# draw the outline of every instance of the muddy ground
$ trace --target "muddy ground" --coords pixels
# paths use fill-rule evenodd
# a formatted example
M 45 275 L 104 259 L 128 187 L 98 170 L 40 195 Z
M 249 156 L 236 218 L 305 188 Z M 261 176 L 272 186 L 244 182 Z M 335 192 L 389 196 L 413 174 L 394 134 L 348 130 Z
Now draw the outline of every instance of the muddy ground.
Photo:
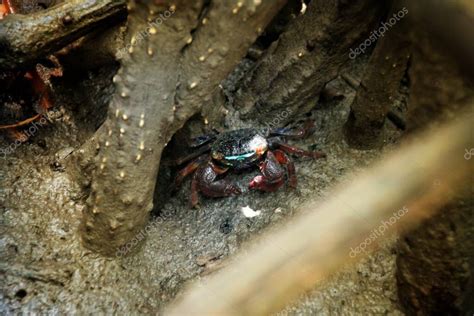
M 318 130 L 308 139 L 292 143 L 303 147 L 321 150 L 327 153 L 328 158 L 319 160 L 295 159 L 299 183 L 296 192 L 286 188 L 274 193 L 245 192 L 242 196 L 219 199 L 201 198 L 201 208 L 197 210 L 189 208 L 189 179 L 159 210 L 155 210 L 149 224 L 145 229 L 146 241 L 140 246 L 131 241 L 125 257 L 103 258 L 83 248 L 77 230 L 87 194 L 84 190 L 84 185 L 69 176 L 64 157 L 81 146 L 97 127 L 97 117 L 101 116 L 101 107 L 87 107 L 88 102 L 94 100 L 96 104 L 106 104 L 111 87 L 110 81 L 114 66 L 89 73 L 80 81 L 65 82 L 56 89 L 58 104 L 49 114 L 51 123 L 41 127 L 27 143 L 12 147 L 7 139 L 3 139 L 0 145 L 9 150 L 0 167 L 0 261 L 0 314 L 21 312 L 90 313 L 152 314 L 160 310 L 181 292 L 187 282 L 202 278 L 225 265 L 225 259 L 233 255 L 255 236 L 296 215 L 300 204 L 312 198 L 323 198 L 336 185 L 353 173 L 364 168 L 381 155 L 381 150 L 361 151 L 349 148 L 344 140 L 342 127 L 347 117 L 354 92 L 340 80 L 335 85 L 347 97 L 343 100 L 318 103 L 312 113 Z M 385 314 L 394 315 L 402 314 L 399 308 L 396 288 L 394 239 L 385 243 L 379 252 L 363 259 L 357 266 L 348 266 L 283 311 L 281 315 Z M 239 120 L 238 115 L 230 106 L 226 127 L 230 129 L 247 125 Z M 399 135 L 394 126 L 387 122 L 386 131 L 387 151 Z M 244 188 L 256 171 L 232 176 Z M 244 216 L 241 208 L 246 206 L 261 211 L 260 215 L 250 218 Z

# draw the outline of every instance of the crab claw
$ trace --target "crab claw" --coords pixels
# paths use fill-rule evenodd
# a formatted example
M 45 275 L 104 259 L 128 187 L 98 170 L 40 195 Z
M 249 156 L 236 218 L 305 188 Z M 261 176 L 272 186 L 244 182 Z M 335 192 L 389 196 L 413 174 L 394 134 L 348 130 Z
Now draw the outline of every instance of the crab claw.
M 275 191 L 282 186 L 284 182 L 284 178 L 285 170 L 280 164 L 273 153 L 271 151 L 267 151 L 267 156 L 265 160 L 259 164 L 261 175 L 255 176 L 249 184 L 249 189 L 255 189 L 267 192 L 271 192 Z
M 254 177 L 249 184 L 249 188 L 252 189 L 260 189 L 264 181 L 264 179 L 262 175 L 258 175 Z
M 283 179 L 273 182 L 269 182 L 267 178 L 266 178 L 262 175 L 258 175 L 253 178 L 249 184 L 249 189 L 258 190 L 266 192 L 274 192 L 278 190 L 284 183 Z

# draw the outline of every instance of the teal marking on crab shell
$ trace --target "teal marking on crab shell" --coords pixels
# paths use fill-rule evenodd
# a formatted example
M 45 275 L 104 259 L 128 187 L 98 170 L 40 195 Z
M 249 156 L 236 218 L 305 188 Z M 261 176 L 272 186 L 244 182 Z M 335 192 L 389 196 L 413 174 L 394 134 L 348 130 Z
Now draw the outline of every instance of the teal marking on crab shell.
M 228 160 L 245 160 L 245 159 L 250 157 L 254 155 L 254 153 L 252 152 L 249 153 L 240 155 L 232 156 L 226 156 L 225 159 Z

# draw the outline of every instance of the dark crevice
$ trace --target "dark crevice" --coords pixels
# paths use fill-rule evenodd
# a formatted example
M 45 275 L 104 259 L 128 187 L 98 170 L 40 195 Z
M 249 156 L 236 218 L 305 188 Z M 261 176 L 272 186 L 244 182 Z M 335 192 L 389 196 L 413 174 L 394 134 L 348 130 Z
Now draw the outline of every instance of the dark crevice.
M 206 17 L 209 11 L 211 4 L 212 0 L 208 0 L 204 1 L 204 2 L 200 12 L 198 16 L 198 21 L 202 21 L 203 18 Z M 193 33 L 195 29 L 191 31 L 191 34 L 193 34 Z
M 401 80 L 400 79 L 399 94 L 403 101 L 403 106 L 394 107 L 394 108 L 388 111 L 387 115 L 387 119 L 391 121 L 399 130 L 405 131 L 407 127 L 405 118 L 407 110 L 407 99 L 409 94 L 410 86 L 410 82 L 409 73 L 411 65 L 411 55 L 407 62 L 406 68 Z
M 308 40 L 306 44 L 306 48 L 308 52 L 313 52 L 316 46 L 315 42 L 313 41 L 315 40 Z
M 190 34 L 193 39 L 194 37 L 195 32 L 199 29 L 202 24 L 202 20 L 207 16 L 212 4 L 212 0 L 205 0 L 201 8 L 197 18 L 196 25 L 195 27 L 191 29 Z M 184 45 L 180 52 L 182 55 L 186 51 L 189 46 L 192 45 L 192 41 L 191 43 Z
M 21 289 L 19 290 L 15 293 L 15 297 L 19 298 L 21 300 L 25 297 L 27 296 L 27 291 L 25 289 Z
M 390 110 L 387 114 L 387 118 L 399 129 L 404 131 L 405 129 L 406 131 L 406 123 L 404 119 L 396 112 L 394 110 Z
M 174 193 L 170 191 L 170 187 L 173 182 L 177 172 L 178 171 L 186 166 L 186 162 L 181 165 L 176 165 L 178 159 L 185 157 L 196 150 L 190 147 L 190 139 L 199 135 L 207 134 L 207 131 L 200 113 L 197 113 L 188 120 L 171 138 L 167 145 L 163 150 L 154 194 L 153 209 L 153 216 L 158 216 L 161 210 Z M 189 184 L 185 180 L 184 185 Z
M 301 9 L 301 0 L 290 0 L 280 11 L 264 31 L 257 39 L 254 45 L 255 49 L 265 50 L 269 48 L 271 44 L 279 39 L 280 35 L 286 31 L 289 24 L 298 16 Z
M 403 76 L 401 82 L 401 84 L 405 86 L 409 89 L 411 85 L 410 77 L 409 75 L 412 63 L 412 57 L 411 55 L 408 59 L 404 75 Z

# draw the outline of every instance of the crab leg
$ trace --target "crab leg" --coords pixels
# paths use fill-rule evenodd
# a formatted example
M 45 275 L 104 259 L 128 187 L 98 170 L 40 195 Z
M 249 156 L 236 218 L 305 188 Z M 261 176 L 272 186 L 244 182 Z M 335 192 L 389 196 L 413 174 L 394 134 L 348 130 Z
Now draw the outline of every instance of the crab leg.
M 308 157 L 315 158 L 315 159 L 319 158 L 323 158 L 326 157 L 326 154 L 322 152 L 318 151 L 307 151 L 290 145 L 279 141 L 277 141 L 273 143 L 277 146 L 276 147 L 289 154 L 293 154 L 297 156 Z
M 295 167 L 293 161 L 281 150 L 275 150 L 274 153 L 276 158 L 280 164 L 285 165 L 287 169 L 289 182 L 289 186 L 293 188 L 296 188 L 297 184 L 297 180 L 295 171 Z
M 313 133 L 315 129 L 314 122 L 313 120 L 307 120 L 302 128 L 298 129 L 286 128 L 288 127 L 282 128 L 276 128 L 270 131 L 270 135 L 287 137 L 297 139 L 303 139 L 307 137 Z
M 208 155 L 201 155 L 192 161 L 185 167 L 179 171 L 176 177 L 172 186 L 172 190 L 174 191 L 182 182 L 187 176 L 196 171 L 196 170 L 199 166 L 205 162 L 208 157 Z
M 198 195 L 199 190 L 198 183 L 198 179 L 194 176 L 191 183 L 191 207 L 193 207 L 193 208 L 197 206 L 199 202 L 199 193 Z
M 190 147 L 194 148 L 199 147 L 212 141 L 216 139 L 216 135 L 214 134 L 205 134 L 207 135 L 202 135 L 192 139 L 189 144 Z
M 211 144 L 207 144 L 203 146 L 202 146 L 192 153 L 184 157 L 180 158 L 176 160 L 164 161 L 163 163 L 166 165 L 171 165 L 178 166 L 191 160 L 204 154 L 210 150 L 211 146 Z

